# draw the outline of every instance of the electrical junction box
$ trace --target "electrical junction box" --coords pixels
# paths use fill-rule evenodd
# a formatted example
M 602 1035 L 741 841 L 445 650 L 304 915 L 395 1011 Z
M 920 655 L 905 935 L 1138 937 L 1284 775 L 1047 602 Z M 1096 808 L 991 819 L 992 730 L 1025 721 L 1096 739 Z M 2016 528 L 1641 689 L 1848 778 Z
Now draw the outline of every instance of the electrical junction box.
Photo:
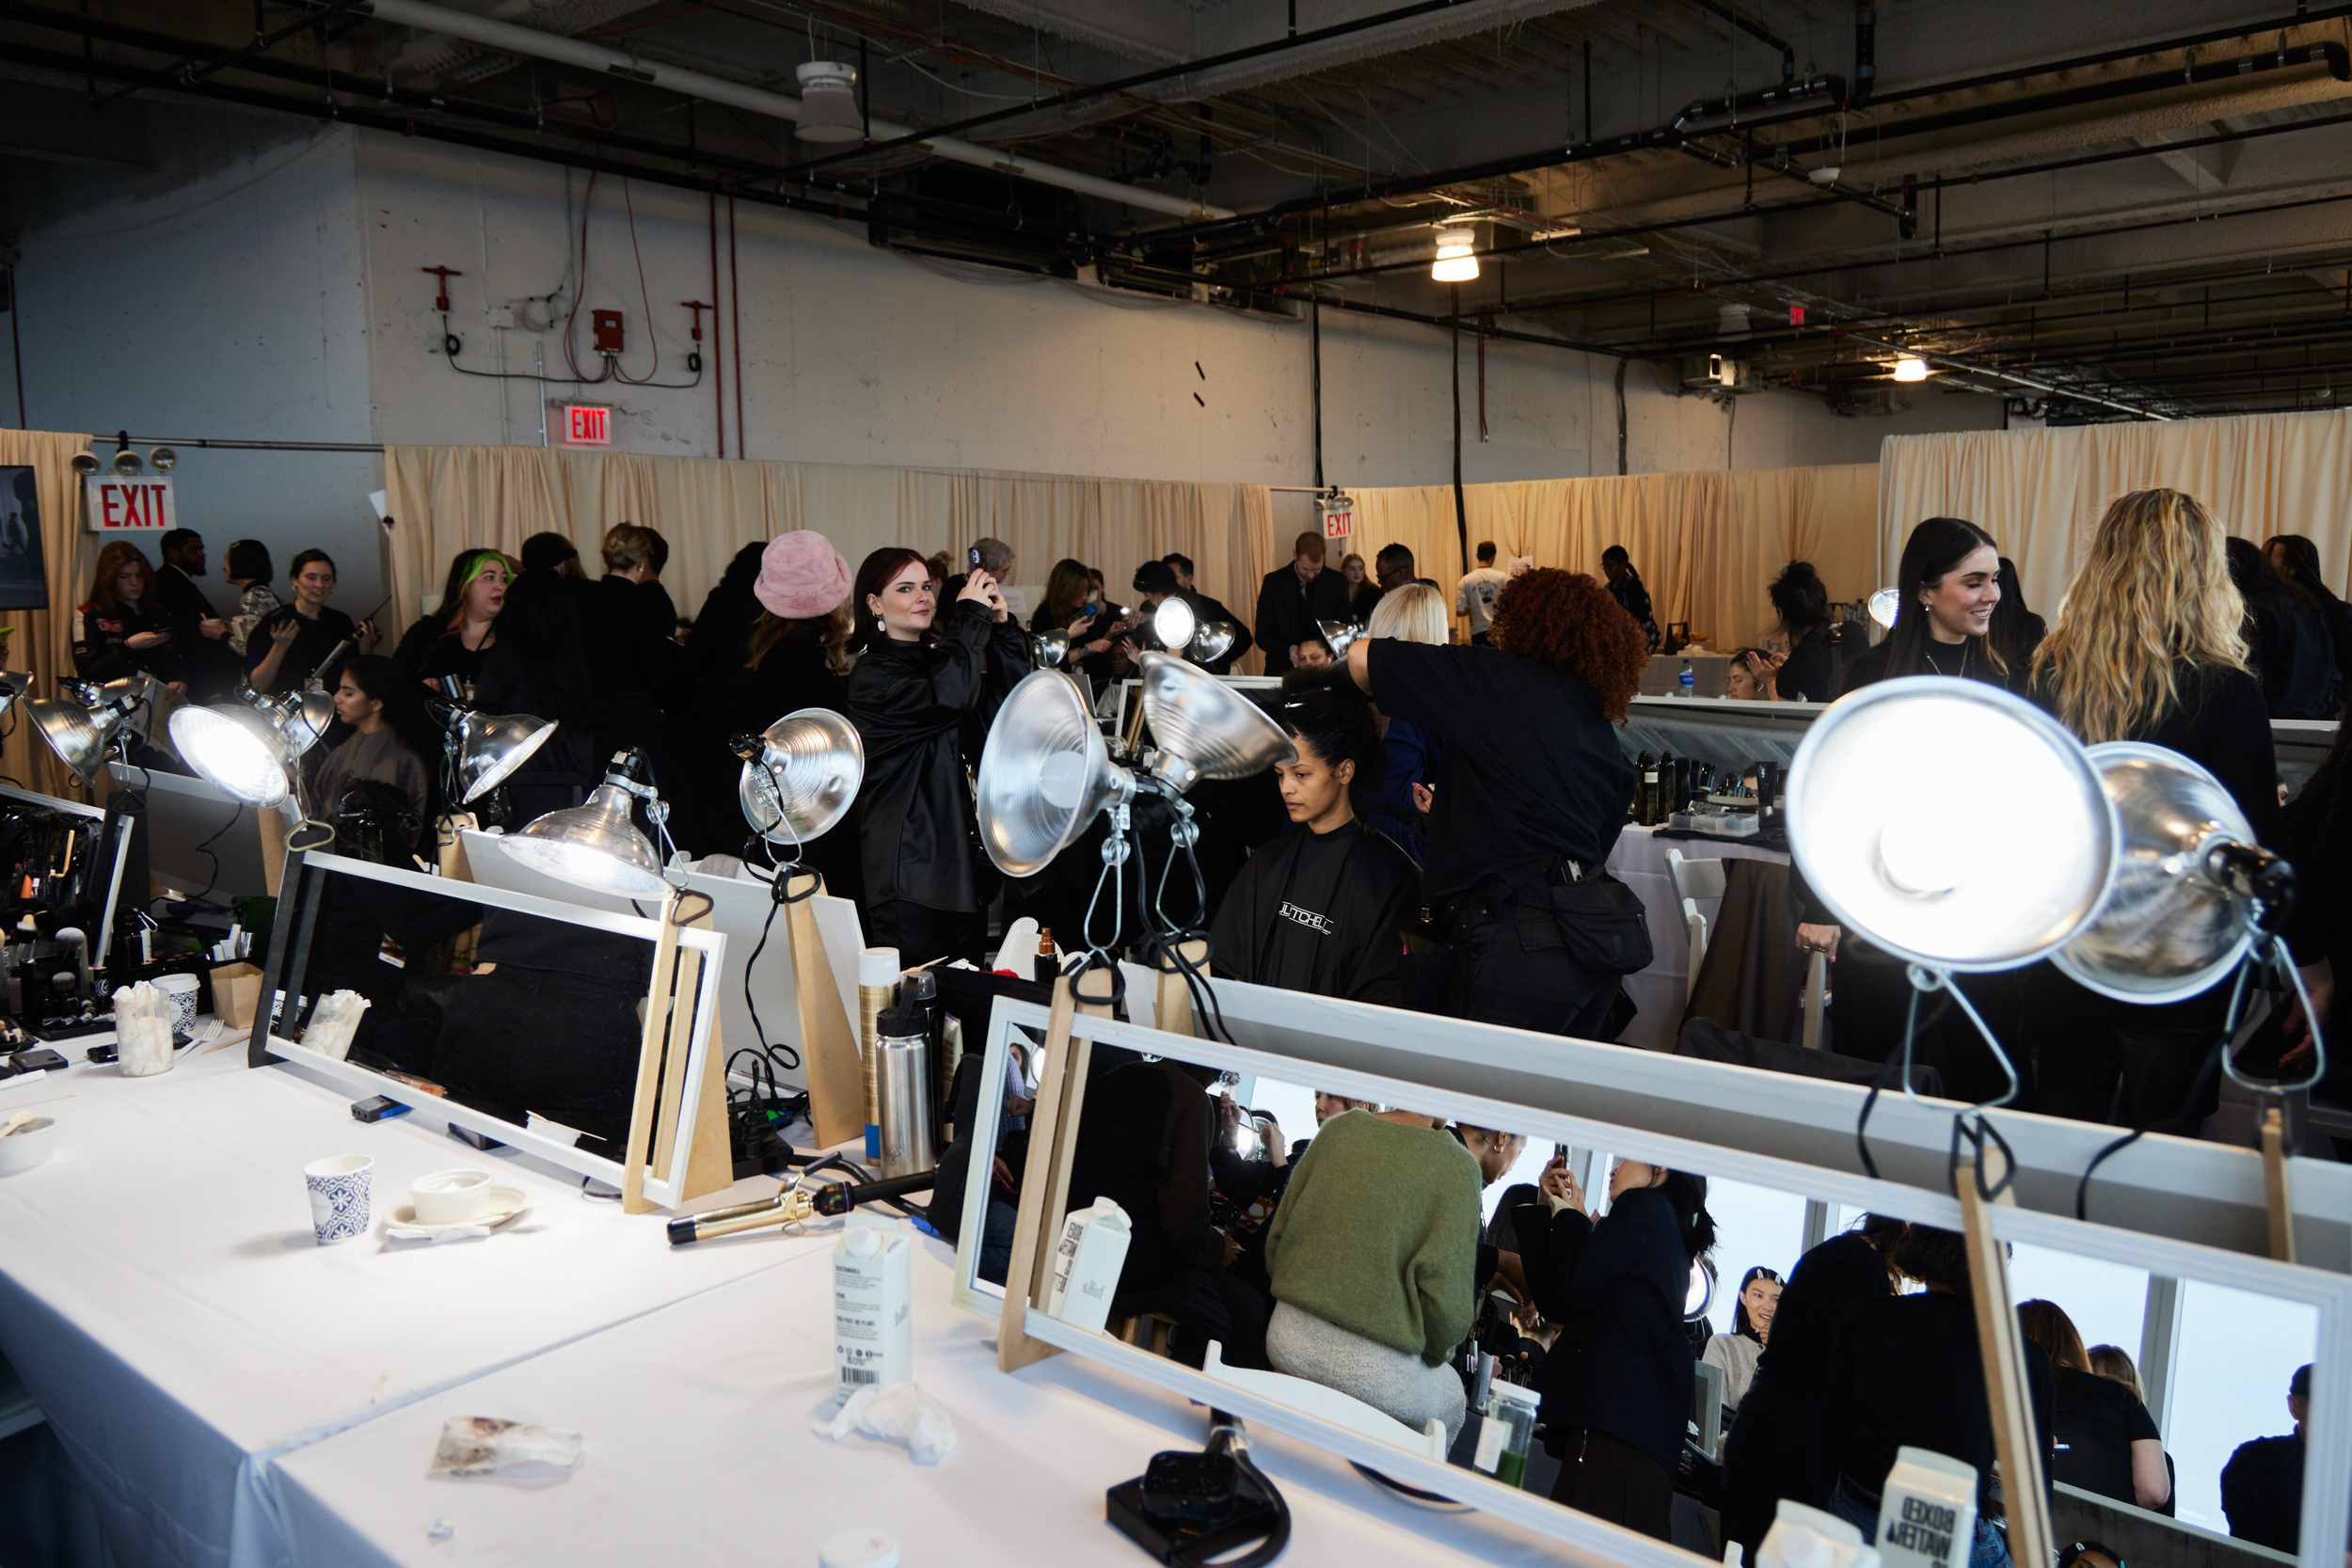
M 624 314 L 618 310 L 598 309 L 593 312 L 594 349 L 600 355 L 619 356 L 624 353 Z

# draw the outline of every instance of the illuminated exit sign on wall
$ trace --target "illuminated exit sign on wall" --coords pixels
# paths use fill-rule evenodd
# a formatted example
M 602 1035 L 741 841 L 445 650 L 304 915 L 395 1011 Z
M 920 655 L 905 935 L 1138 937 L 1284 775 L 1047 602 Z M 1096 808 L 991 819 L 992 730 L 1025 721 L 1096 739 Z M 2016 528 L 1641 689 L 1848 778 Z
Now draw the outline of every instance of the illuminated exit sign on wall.
M 609 405 L 565 404 L 561 405 L 565 441 L 570 444 L 611 445 L 611 419 L 612 411 Z

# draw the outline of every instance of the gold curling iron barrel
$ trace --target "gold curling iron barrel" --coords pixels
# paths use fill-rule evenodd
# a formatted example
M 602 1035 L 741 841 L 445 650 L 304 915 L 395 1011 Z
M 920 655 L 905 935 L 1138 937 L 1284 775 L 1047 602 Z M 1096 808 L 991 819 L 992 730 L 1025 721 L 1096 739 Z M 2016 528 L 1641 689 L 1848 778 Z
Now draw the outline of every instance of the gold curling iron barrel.
M 788 1185 L 768 1199 L 675 1218 L 666 1227 L 673 1247 L 771 1226 L 793 1226 L 813 1217 L 816 1211 L 807 1193 Z

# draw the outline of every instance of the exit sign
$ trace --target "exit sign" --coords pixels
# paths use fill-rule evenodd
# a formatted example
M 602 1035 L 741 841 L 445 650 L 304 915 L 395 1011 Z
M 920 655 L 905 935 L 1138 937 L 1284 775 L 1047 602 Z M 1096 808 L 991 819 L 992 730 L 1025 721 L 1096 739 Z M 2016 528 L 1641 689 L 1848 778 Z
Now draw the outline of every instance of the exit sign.
M 160 476 L 136 479 L 92 475 L 85 477 L 86 524 L 89 531 L 123 533 L 161 533 L 177 526 L 171 480 Z
M 611 445 L 611 420 L 612 409 L 608 405 L 564 404 L 562 407 L 565 441 L 570 444 Z
M 1345 540 L 1353 535 L 1354 499 L 1342 495 L 1317 500 L 1325 537 L 1328 540 Z

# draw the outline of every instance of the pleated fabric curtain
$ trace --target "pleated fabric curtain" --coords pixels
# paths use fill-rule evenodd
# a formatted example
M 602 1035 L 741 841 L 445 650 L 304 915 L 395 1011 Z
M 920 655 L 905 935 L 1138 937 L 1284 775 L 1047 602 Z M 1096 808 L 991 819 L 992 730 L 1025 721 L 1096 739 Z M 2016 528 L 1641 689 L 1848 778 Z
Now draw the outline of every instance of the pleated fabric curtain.
M 1810 560 L 1836 599 L 1859 599 L 1877 585 L 1877 467 L 1871 464 L 1760 470 L 1707 471 L 1516 482 L 1465 486 L 1463 501 L 1470 544 L 1496 543 L 1499 565 L 1518 555 L 1541 564 L 1599 575 L 1602 550 L 1624 545 L 1651 594 L 1658 623 L 1683 622 L 1720 651 L 1758 642 L 1775 621 L 1765 591 L 1788 561 Z M 1359 489 L 1356 549 L 1370 561 L 1391 539 L 1414 548 L 1419 572 L 1442 583 L 1450 600 L 1464 568 L 1451 486 Z
M 2052 620 L 2105 507 L 2122 494 L 2149 487 L 2175 487 L 2197 497 L 2229 532 L 2259 543 L 2276 533 L 2300 533 L 2314 539 L 2328 584 L 2342 593 L 2352 576 L 2352 410 L 2010 431 L 1899 436 L 1883 442 L 1879 482 L 1881 546 L 1890 578 L 1909 531 L 1929 515 L 1958 516 L 1985 527 L 2017 563 L 2028 606 Z
M 1104 569 L 1112 599 L 1124 603 L 1136 565 L 1178 550 L 1195 560 L 1200 589 L 1248 617 L 1271 530 L 1267 491 L 1261 485 L 1106 479 L 961 470 L 733 461 L 512 447 L 389 447 L 385 458 L 396 619 L 404 628 L 440 590 L 449 559 L 460 548 L 492 545 L 513 552 L 532 533 L 554 531 L 571 540 L 595 576 L 602 533 L 616 523 L 632 522 L 660 531 L 673 550 L 663 580 L 683 613 L 692 615 L 739 547 L 804 527 L 826 534 L 854 569 L 876 547 L 901 544 L 927 553 L 963 547 L 980 536 L 1001 537 L 1018 552 L 1015 582 L 1042 585 L 1054 562 L 1068 556 Z
M 91 447 L 89 436 L 0 428 L 0 466 L 29 466 L 34 470 L 49 608 L 45 610 L 0 610 L 0 624 L 14 628 L 7 642 L 7 668 L 36 677 L 29 696 L 56 696 L 56 677 L 75 673 L 71 653 L 72 611 L 87 594 L 97 538 L 82 530 L 79 478 L 70 467 L 72 456 Z M 89 795 L 59 762 L 20 707 L 0 721 L 8 735 L 0 749 L 0 772 L 37 792 L 66 799 L 87 800 Z M 152 565 L 157 558 L 152 539 L 140 541 Z

